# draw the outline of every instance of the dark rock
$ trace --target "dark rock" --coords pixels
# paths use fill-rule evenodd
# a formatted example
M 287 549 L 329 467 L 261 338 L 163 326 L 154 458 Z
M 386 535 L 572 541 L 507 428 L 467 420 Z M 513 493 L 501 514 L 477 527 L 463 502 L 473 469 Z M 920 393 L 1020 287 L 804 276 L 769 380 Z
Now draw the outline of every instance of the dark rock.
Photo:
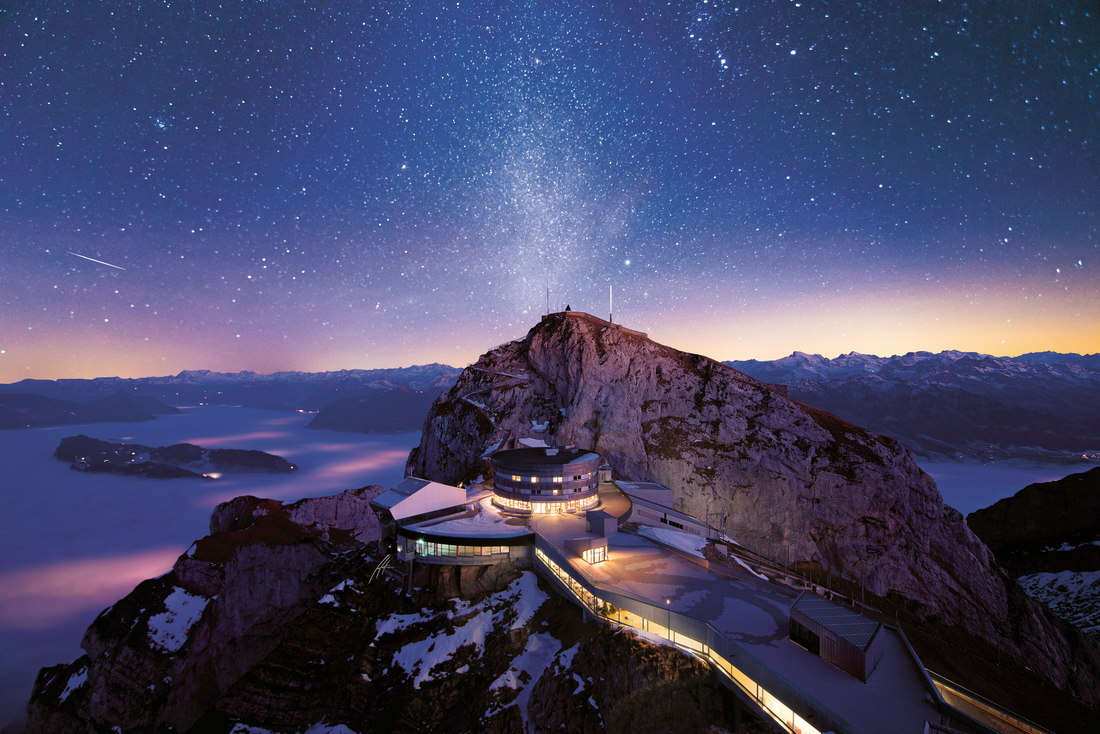
M 419 430 L 434 400 L 439 394 L 438 390 L 422 392 L 400 387 L 379 394 L 361 395 L 343 398 L 324 407 L 306 427 L 316 429 L 368 433 L 388 434 Z
M 258 451 L 229 449 L 208 450 L 186 443 L 156 448 L 135 444 L 116 444 L 81 435 L 63 438 L 54 454 L 56 458 L 73 463 L 73 468 L 94 473 L 111 473 L 152 478 L 179 478 L 184 477 L 201 478 L 205 472 L 253 472 L 290 473 L 298 468 L 281 457 Z
M 123 422 L 143 422 L 156 419 L 156 414 L 171 414 L 179 411 L 152 398 L 137 398 L 120 391 L 112 396 L 81 403 L 29 394 L 0 394 L 0 428 L 17 428 L 88 423 Z
M 1100 467 L 1081 473 L 1073 474 L 1056 481 L 1028 485 L 1011 497 L 1003 499 L 988 507 L 974 512 L 967 517 L 968 526 L 995 552 L 1011 544 L 1030 543 L 1044 543 L 1062 545 L 1062 539 L 1081 534 L 1100 534 Z

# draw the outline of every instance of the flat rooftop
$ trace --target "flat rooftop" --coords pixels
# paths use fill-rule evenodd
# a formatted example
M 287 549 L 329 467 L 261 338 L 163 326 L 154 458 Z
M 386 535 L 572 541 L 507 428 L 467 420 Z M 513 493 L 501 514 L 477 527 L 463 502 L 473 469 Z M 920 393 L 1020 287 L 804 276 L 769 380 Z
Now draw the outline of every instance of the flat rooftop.
M 474 513 L 461 513 L 408 526 L 408 530 L 417 530 L 430 534 L 475 538 L 510 537 L 528 535 L 532 532 L 523 519 L 502 514 L 492 502 L 492 495 L 488 492 L 482 492 L 483 496 L 474 498 L 472 502 Z
M 621 533 L 609 537 L 606 562 L 575 566 L 597 582 L 662 605 L 669 598 L 672 610 L 707 622 L 798 687 L 825 705 L 861 732 L 922 732 L 924 721 L 939 722 L 940 713 L 928 700 L 921 671 L 898 634 L 886 628 L 885 655 L 866 683 L 832 665 L 788 639 L 789 610 L 796 597 L 790 590 L 768 583 L 739 578 L 703 568 L 642 537 Z
M 599 454 L 583 449 L 527 447 L 495 451 L 490 457 L 492 461 L 520 470 L 527 468 L 533 469 L 546 468 L 554 466 L 564 466 L 571 463 L 595 460 L 599 458 Z
M 879 627 L 879 623 L 853 610 L 810 593 L 803 593 L 791 607 L 835 634 L 842 639 L 861 650 L 866 650 Z

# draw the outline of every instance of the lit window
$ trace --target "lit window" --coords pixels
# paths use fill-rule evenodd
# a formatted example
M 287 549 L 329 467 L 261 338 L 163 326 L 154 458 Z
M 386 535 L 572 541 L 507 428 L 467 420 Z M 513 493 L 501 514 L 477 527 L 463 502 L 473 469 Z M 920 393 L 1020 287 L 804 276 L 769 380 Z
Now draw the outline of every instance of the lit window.
M 563 481 L 563 477 L 554 477 L 553 480 L 556 483 L 562 483 Z
M 532 483 L 538 483 L 539 479 L 538 477 L 532 477 L 531 480 Z
M 512 475 L 512 480 L 517 482 L 522 480 L 520 476 L 516 475 Z

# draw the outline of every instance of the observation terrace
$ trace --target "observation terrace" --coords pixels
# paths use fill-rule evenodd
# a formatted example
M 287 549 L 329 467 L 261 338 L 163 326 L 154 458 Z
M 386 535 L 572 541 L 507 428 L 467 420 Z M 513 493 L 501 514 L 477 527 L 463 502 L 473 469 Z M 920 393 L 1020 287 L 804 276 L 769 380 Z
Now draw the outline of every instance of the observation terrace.
M 773 582 L 747 565 L 743 571 L 708 562 L 690 543 L 706 544 L 705 537 L 677 531 L 632 516 L 634 506 L 629 496 L 612 482 L 599 483 L 596 505 L 584 512 L 519 516 L 501 511 L 491 490 L 479 484 L 469 490 L 465 511 L 398 528 L 397 557 L 410 563 L 487 564 L 508 560 L 526 562 L 595 619 L 634 629 L 651 641 L 678 646 L 711 664 L 721 679 L 746 707 L 781 731 L 802 734 L 942 733 L 1047 732 L 928 673 L 899 628 L 881 624 L 874 636 L 875 654 L 865 682 L 790 639 L 791 612 L 800 592 Z M 592 564 L 575 551 L 579 540 L 595 541 L 585 516 L 614 517 L 619 530 L 601 533 L 606 548 Z M 691 539 L 686 545 L 668 541 L 669 533 Z M 638 519 L 651 528 L 635 526 Z

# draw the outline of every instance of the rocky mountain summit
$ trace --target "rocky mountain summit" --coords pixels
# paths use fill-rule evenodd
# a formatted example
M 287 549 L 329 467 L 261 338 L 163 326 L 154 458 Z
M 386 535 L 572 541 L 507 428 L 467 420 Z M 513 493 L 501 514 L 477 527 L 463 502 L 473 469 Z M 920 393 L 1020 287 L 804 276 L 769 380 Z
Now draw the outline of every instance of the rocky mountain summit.
M 909 449 L 922 455 L 985 459 L 1028 458 L 1050 462 L 1076 463 L 1084 459 L 1100 460 L 1100 355 L 1033 353 L 1013 358 L 954 351 L 937 353 L 917 352 L 885 358 L 855 352 L 832 359 L 797 352 L 775 361 L 733 361 L 725 363 L 758 379 L 785 386 L 792 397 L 903 442 Z
M 944 504 L 937 488 L 898 441 L 860 428 L 824 411 L 785 397 L 782 391 L 716 361 L 657 344 L 641 334 L 581 313 L 548 315 L 523 338 L 491 350 L 463 372 L 456 384 L 439 398 L 425 422 L 421 444 L 409 455 L 408 473 L 451 484 L 491 474 L 487 453 L 509 439 L 530 437 L 593 448 L 609 460 L 618 479 L 659 482 L 673 489 L 675 508 L 711 523 L 751 550 L 769 558 L 783 558 L 861 585 L 878 596 L 898 598 L 925 618 L 958 628 L 1009 653 L 1058 687 L 1100 707 L 1100 648 L 1022 593 L 997 565 L 990 550 L 971 532 L 960 513 Z
M 401 568 L 383 572 L 372 550 L 379 528 L 368 503 L 383 488 L 368 487 L 292 504 L 243 496 L 217 507 L 211 519 L 210 535 L 196 542 L 167 575 L 143 583 L 97 618 L 83 638 L 84 657 L 40 671 L 28 709 L 28 734 L 92 734 L 97 732 L 227 734 L 231 732 L 376 731 L 489 732 L 503 734 L 562 731 L 645 734 L 670 731 L 722 734 L 716 725 L 736 722 L 741 713 L 735 699 L 706 664 L 677 649 L 650 644 L 631 634 L 583 620 L 581 610 L 554 592 L 530 571 L 506 562 L 490 566 L 418 566 L 410 579 Z
M 57 458 L 71 463 L 74 469 L 98 473 L 111 473 L 159 478 L 201 478 L 208 472 L 240 473 L 245 472 L 288 473 L 295 471 L 297 466 L 278 456 L 255 450 L 229 449 L 207 449 L 186 443 L 154 448 L 142 445 L 107 442 L 81 434 L 63 438 L 53 455 Z

